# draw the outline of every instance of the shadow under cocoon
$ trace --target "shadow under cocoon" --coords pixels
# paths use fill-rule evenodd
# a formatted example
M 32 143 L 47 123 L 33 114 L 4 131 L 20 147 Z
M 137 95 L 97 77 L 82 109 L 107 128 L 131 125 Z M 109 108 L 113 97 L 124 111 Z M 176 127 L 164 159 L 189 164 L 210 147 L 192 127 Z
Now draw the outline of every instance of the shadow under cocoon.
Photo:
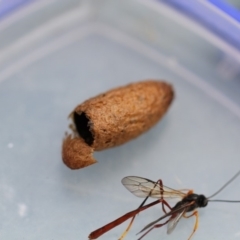
M 74 121 L 78 134 L 83 138 L 86 143 L 90 146 L 92 145 L 94 141 L 94 137 L 90 129 L 91 122 L 90 120 L 84 112 L 83 112 L 80 114 L 74 112 Z

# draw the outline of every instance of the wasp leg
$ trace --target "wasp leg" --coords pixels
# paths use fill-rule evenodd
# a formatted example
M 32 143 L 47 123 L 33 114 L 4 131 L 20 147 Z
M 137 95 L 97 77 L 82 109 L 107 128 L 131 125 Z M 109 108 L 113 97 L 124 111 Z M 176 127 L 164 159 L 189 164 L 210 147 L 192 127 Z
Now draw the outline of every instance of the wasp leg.
M 136 216 L 137 215 L 133 216 L 127 228 L 126 229 L 122 234 L 119 239 L 119 240 L 123 240 L 131 228 L 131 227 Z
M 171 211 L 171 208 L 169 204 L 163 199 L 163 184 L 161 179 L 157 181 L 154 187 L 149 193 L 149 194 L 144 200 L 139 207 L 140 209 L 143 206 L 157 185 L 158 183 L 160 186 L 160 190 L 162 197 L 161 195 L 161 199 L 159 199 L 159 204 L 161 201 L 162 205 L 162 208 L 165 213 L 166 213 L 166 211 L 164 207 L 165 204 Z M 131 220 L 125 231 L 123 232 L 119 239 L 119 240 L 123 240 L 129 231 L 131 227 L 136 216 L 137 215 L 134 215 Z
M 166 205 L 171 211 L 172 209 L 168 203 L 164 200 L 163 195 L 164 191 L 163 187 L 163 183 L 161 179 L 160 179 L 156 182 L 159 184 L 160 188 L 160 190 L 161 198 L 160 198 L 162 202 L 162 209 L 165 214 L 167 214 L 167 211 L 166 211 L 164 206 Z
M 145 236 L 152 230 L 155 228 L 159 228 L 163 226 L 168 223 L 170 219 L 167 220 L 167 221 L 161 224 L 157 224 L 155 225 L 151 228 L 139 238 L 137 239 L 140 240 Z
M 136 215 L 133 216 L 129 224 L 126 229 L 122 234 L 118 240 L 123 240 L 131 228 L 132 225 L 135 218 L 137 214 L 136 212 Z M 165 205 L 171 209 L 171 208 L 168 203 L 164 200 L 159 199 L 159 203 L 162 203 L 162 205 Z M 167 223 L 167 222 L 163 224 L 161 224 L 161 226 Z M 143 235 L 146 235 L 149 231 L 145 234 Z M 142 205 L 143 204 L 139 205 L 142 206 Z M 154 225 L 153 229 L 155 227 Z
M 189 238 L 187 239 L 190 240 L 196 231 L 198 227 L 199 218 L 198 217 L 198 211 L 194 211 L 191 215 L 187 216 L 184 214 L 183 217 L 185 218 L 189 218 L 193 216 L 197 217 L 196 218 L 196 219 L 195 223 L 194 228 Z

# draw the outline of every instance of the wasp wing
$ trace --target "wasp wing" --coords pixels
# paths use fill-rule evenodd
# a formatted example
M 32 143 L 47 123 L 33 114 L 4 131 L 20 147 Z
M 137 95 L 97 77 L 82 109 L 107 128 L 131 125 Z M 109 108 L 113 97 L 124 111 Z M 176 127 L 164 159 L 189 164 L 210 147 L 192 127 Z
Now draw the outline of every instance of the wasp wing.
M 184 214 L 187 210 L 187 209 L 192 203 L 184 203 L 173 209 L 161 217 L 145 226 L 138 234 L 147 230 L 149 230 L 138 239 L 142 239 L 142 237 L 143 237 L 153 229 L 156 227 L 160 227 L 168 223 L 168 228 L 167 233 L 170 234 L 175 228 L 177 224 L 180 220 Z M 156 224 L 160 221 L 170 216 L 169 220 L 161 224 Z
M 151 180 L 145 178 L 134 176 L 129 176 L 122 179 L 122 184 L 132 193 L 136 196 L 139 197 L 146 197 L 148 196 L 154 198 L 159 198 L 163 197 L 165 199 L 180 199 L 184 198 L 189 190 L 185 190 L 181 191 L 179 190 L 175 190 L 165 186 L 162 186 L 162 191 L 160 190 L 161 188 L 160 184 Z
M 182 210 L 182 211 L 177 213 L 173 215 L 172 216 L 169 221 L 168 223 L 167 230 L 167 234 L 171 234 L 175 228 L 182 217 L 186 211 L 186 208 L 185 208 L 183 209 Z

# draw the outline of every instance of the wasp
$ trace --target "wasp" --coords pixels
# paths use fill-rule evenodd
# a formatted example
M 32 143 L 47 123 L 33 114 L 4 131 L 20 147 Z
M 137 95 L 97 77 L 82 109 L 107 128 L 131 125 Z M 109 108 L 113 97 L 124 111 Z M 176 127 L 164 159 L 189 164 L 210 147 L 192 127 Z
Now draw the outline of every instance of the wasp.
M 236 178 L 240 175 L 240 171 L 239 171 L 216 192 L 208 197 L 202 194 L 197 194 L 193 192 L 193 190 L 186 189 L 176 190 L 163 185 L 162 179 L 155 182 L 146 178 L 139 177 L 135 176 L 129 176 L 122 179 L 122 184 L 133 194 L 138 197 L 145 198 L 144 200 L 138 208 L 126 214 L 104 226 L 94 231 L 89 235 L 89 239 L 96 239 L 105 233 L 129 219 L 132 218 L 128 226 L 119 239 L 122 240 L 126 236 L 130 229 L 137 214 L 146 209 L 160 203 L 161 204 L 164 215 L 152 222 L 145 226 L 139 233 L 143 233 L 138 239 L 138 240 L 142 239 L 146 235 L 155 228 L 159 228 L 167 224 L 167 233 L 170 234 L 174 230 L 178 223 L 182 218 L 186 218 L 195 217 L 195 223 L 192 231 L 188 239 L 190 240 L 196 231 L 198 227 L 198 213 L 197 209 L 202 208 L 207 206 L 209 202 L 217 202 L 240 203 L 240 200 L 225 200 L 211 199 L 219 193 Z M 177 203 L 172 208 L 167 201 L 171 199 L 177 200 Z M 157 198 L 157 200 L 145 205 L 146 202 L 149 197 L 153 198 Z

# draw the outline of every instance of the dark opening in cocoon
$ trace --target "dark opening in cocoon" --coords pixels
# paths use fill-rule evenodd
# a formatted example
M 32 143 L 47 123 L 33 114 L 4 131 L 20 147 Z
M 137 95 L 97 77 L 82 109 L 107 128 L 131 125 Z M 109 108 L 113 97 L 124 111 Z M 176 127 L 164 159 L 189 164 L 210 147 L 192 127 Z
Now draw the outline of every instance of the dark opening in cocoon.
M 84 140 L 89 146 L 93 146 L 92 145 L 94 141 L 94 137 L 92 133 L 90 128 L 91 124 L 91 122 L 90 120 L 84 112 L 82 112 L 79 114 L 75 112 L 74 113 L 74 122 L 78 133 Z

